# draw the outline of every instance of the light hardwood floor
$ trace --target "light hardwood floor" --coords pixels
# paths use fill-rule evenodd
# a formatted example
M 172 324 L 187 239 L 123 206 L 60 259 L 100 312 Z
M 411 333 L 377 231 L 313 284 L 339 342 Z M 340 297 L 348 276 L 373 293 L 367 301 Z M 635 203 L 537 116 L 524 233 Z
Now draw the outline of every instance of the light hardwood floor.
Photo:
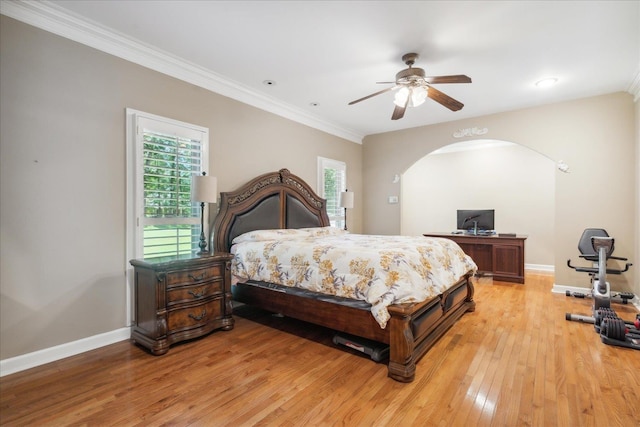
M 387 366 L 331 344 L 332 331 L 290 319 L 279 318 L 244 307 L 237 310 L 235 329 L 172 347 L 166 355 L 155 357 L 128 342 L 122 342 L 0 379 L 0 423 L 7 426 L 78 425 L 99 426 L 156 425 L 233 426 L 256 425 L 339 425 L 360 426 L 383 425 L 458 426 L 481 425 L 508 426 L 640 426 L 640 352 L 602 344 L 592 325 L 565 321 L 565 312 L 590 314 L 590 301 L 550 293 L 554 277 L 528 274 L 525 285 L 494 282 L 489 278 L 475 279 L 477 311 L 465 314 L 418 364 L 415 382 L 406 385 L 387 378 Z M 631 321 L 637 312 L 633 306 L 613 305 L 620 316 Z

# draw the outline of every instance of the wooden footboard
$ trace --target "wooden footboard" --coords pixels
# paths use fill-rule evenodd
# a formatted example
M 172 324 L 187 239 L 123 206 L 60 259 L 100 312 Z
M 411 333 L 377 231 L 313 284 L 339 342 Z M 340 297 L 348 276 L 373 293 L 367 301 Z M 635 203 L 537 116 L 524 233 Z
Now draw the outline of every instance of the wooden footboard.
M 388 374 L 391 378 L 403 382 L 412 382 L 415 376 L 416 363 L 459 318 L 466 312 L 475 310 L 475 301 L 473 300 L 474 288 L 469 276 L 465 276 L 457 285 L 438 297 L 425 302 L 413 304 L 393 305 L 389 307 L 391 318 L 387 326 L 390 337 L 390 355 L 388 369 Z

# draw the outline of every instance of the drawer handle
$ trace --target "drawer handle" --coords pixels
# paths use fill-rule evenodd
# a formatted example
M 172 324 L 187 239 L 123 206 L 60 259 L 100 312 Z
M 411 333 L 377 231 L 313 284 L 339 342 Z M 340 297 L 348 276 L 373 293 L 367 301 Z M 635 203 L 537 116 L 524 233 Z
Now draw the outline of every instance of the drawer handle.
M 200 316 L 189 313 L 189 317 L 196 321 L 199 321 L 203 319 L 206 315 L 206 309 L 203 309 L 201 314 L 199 315 Z
M 199 281 L 204 279 L 206 275 L 206 272 L 203 272 L 201 275 L 197 276 L 195 276 L 191 274 L 188 275 L 190 279 L 192 279 L 194 281 Z
M 206 293 L 206 288 L 203 288 L 203 289 L 195 291 L 194 290 L 190 290 L 187 292 L 195 298 L 195 299 L 202 298 Z

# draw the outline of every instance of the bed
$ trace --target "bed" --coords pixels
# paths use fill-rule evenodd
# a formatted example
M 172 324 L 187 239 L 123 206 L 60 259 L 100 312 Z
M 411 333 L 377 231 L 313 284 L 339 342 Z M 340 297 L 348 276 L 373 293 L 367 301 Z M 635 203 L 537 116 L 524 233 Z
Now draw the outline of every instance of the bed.
M 388 376 L 400 382 L 412 382 L 415 376 L 416 363 L 465 312 L 475 311 L 474 290 L 472 280 L 475 264 L 450 283 L 438 294 L 421 302 L 392 303 L 384 307 L 389 315 L 382 328 L 380 321 L 372 313 L 372 305 L 365 301 L 342 296 L 330 295 L 307 289 L 302 289 L 265 280 L 235 279 L 232 288 L 234 300 L 269 311 L 323 326 L 339 332 L 389 345 Z M 324 200 L 317 195 L 307 183 L 286 169 L 258 176 L 235 191 L 221 193 L 220 208 L 214 224 L 213 244 L 215 251 L 231 252 L 235 242 L 259 230 L 298 230 L 303 234 L 306 230 L 331 229 Z

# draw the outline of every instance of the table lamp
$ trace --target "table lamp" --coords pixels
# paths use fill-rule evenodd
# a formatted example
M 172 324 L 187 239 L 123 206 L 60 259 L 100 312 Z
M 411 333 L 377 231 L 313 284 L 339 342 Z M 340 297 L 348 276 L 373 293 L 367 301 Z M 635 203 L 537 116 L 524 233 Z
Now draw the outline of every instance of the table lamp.
M 204 211 L 205 203 L 217 203 L 217 181 L 216 177 L 206 176 L 206 172 L 202 172 L 202 175 L 193 175 L 191 185 L 191 200 L 194 201 L 201 202 L 201 229 L 199 246 L 201 250 L 196 254 L 200 255 L 210 253 L 207 249 L 207 243 L 204 232 Z
M 354 193 L 352 192 L 348 192 L 348 190 L 343 191 L 345 192 L 341 192 L 340 201 L 339 206 L 345 209 L 345 219 L 344 230 L 347 230 L 347 209 L 350 209 L 354 207 Z

